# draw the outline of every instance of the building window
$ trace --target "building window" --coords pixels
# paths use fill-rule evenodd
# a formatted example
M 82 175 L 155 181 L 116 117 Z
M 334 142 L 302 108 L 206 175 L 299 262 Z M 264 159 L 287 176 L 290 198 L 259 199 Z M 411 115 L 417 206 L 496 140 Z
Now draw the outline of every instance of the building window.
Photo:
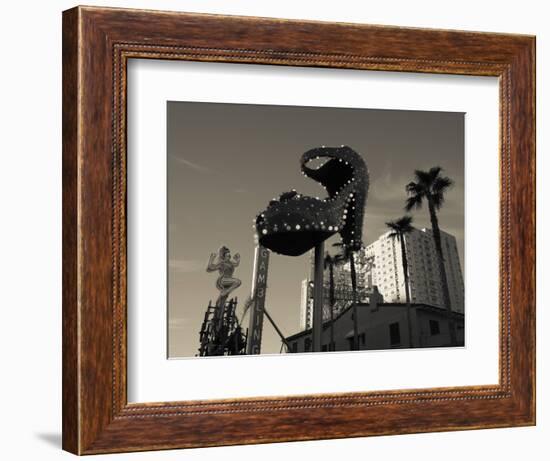
M 298 348 L 298 344 L 299 343 L 296 342 L 292 343 L 291 350 L 292 353 L 296 353 Z
M 431 336 L 440 334 L 440 326 L 438 321 L 434 320 L 429 320 L 430 334 L 433 335 Z
M 400 323 L 396 322 L 389 325 L 390 339 L 390 344 L 393 345 L 397 345 L 401 343 L 400 332 L 399 324 Z
M 305 349 L 305 352 L 310 352 L 311 350 L 312 342 L 310 338 L 306 338 L 305 341 L 304 345 Z

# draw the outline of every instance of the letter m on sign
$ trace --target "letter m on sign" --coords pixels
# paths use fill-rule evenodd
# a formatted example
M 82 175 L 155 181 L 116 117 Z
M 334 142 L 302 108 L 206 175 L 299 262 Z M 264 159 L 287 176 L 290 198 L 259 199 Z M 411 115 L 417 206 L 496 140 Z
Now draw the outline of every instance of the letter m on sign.
M 256 247 L 255 254 L 253 277 L 252 284 L 252 305 L 249 311 L 250 315 L 248 335 L 247 354 L 259 354 L 261 350 L 261 344 L 263 325 L 264 307 L 267 282 L 267 275 L 269 259 L 269 250 L 260 246 Z

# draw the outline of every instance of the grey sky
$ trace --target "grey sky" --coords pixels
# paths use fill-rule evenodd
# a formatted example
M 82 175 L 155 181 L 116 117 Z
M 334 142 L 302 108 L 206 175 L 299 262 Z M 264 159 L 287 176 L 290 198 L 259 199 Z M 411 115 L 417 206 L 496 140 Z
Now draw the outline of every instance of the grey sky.
M 316 183 L 300 175 L 299 160 L 303 152 L 313 147 L 348 145 L 365 157 L 371 179 L 364 224 L 364 241 L 367 245 L 386 231 L 384 222 L 404 215 L 405 184 L 413 179 L 413 171 L 439 165 L 455 182 L 440 213 L 440 228 L 456 236 L 461 262 L 464 254 L 464 114 L 458 113 L 229 104 L 169 102 L 167 106 L 168 134 L 168 171 L 169 357 L 194 357 L 198 346 L 198 334 L 208 301 L 217 299 L 216 275 L 205 271 L 209 255 L 223 245 L 241 254 L 241 264 L 234 274 L 244 282 L 234 294 L 243 302 L 250 293 L 254 247 L 253 217 L 267 206 L 269 200 L 290 189 L 313 196 L 324 196 L 324 190 Z M 308 254 L 296 258 L 271 255 L 266 307 L 286 336 L 299 330 L 300 282 L 308 275 Z M 262 353 L 279 353 L 281 342 L 267 321 L 264 327 Z M 427 209 L 413 212 L 415 227 L 430 227 Z M 326 247 L 339 239 L 335 235 Z

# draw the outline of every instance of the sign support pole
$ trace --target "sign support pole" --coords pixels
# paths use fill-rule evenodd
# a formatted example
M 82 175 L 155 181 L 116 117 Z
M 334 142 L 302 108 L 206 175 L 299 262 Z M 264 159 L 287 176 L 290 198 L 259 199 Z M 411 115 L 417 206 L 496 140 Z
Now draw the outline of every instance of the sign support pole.
M 312 327 L 313 345 L 313 352 L 321 352 L 322 338 L 322 328 L 323 294 L 324 259 L 324 241 L 315 246 L 314 261 L 314 277 L 313 300 L 313 323 Z

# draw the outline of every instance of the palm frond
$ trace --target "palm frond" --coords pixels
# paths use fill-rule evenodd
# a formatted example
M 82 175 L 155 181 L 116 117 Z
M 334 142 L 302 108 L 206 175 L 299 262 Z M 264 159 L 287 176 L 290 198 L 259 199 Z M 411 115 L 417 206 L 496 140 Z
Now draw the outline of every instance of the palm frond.
M 393 231 L 388 237 L 393 238 L 399 237 L 403 234 L 407 234 L 413 230 L 412 224 L 412 217 L 407 215 L 398 219 L 391 221 L 385 223 L 387 227 Z
M 396 221 L 389 221 L 384 224 L 389 228 L 395 231 L 396 231 L 398 226 L 397 227 Z
M 429 182 L 432 183 L 438 178 L 440 174 L 443 169 L 439 166 L 434 166 L 427 172 L 429 176 Z
M 406 191 L 409 196 L 406 200 L 405 209 L 407 212 L 413 209 L 419 209 L 422 207 L 423 199 L 427 194 L 426 184 L 420 181 L 422 179 L 418 177 L 418 175 L 422 176 L 422 172 L 419 170 L 415 171 L 415 173 L 420 182 L 411 182 L 406 185 L 405 188 Z
M 424 195 L 412 195 L 406 199 L 405 210 L 406 212 L 410 211 L 414 209 L 419 209 L 422 207 Z
M 335 265 L 339 265 L 343 263 L 347 258 L 347 252 L 346 247 L 342 241 L 339 241 L 332 244 L 332 247 L 336 248 L 340 251 L 333 256 Z
M 326 268 L 328 267 L 335 262 L 335 257 L 326 252 L 325 254 L 324 261 L 324 267 Z
M 443 168 L 439 166 L 434 166 L 427 171 L 421 170 L 415 170 L 414 175 L 417 182 L 411 182 L 405 186 L 406 191 L 409 196 L 405 205 L 405 210 L 410 211 L 414 209 L 420 209 L 424 198 L 428 198 L 436 209 L 440 209 L 445 200 L 444 195 L 447 190 L 453 185 L 453 181 L 449 177 L 441 176 Z
M 445 201 L 445 198 L 442 192 L 438 194 L 432 194 L 431 199 L 434 206 L 436 210 L 439 210 L 441 208 Z
M 444 177 L 440 176 L 434 179 L 432 186 L 432 193 L 443 193 L 448 189 L 454 184 L 452 180 L 448 177 Z
M 420 185 L 426 185 L 430 183 L 432 179 L 431 173 L 431 169 L 430 171 L 418 170 L 414 170 L 414 175 L 417 181 L 416 182 Z
M 413 229 L 412 228 L 412 223 L 413 219 L 412 216 L 406 215 L 402 217 L 395 221 L 398 226 L 401 230 L 402 231 L 408 232 Z
M 334 264 L 337 266 L 345 264 L 348 262 L 348 258 L 346 255 L 342 254 L 336 254 L 334 258 Z
M 406 192 L 410 195 L 416 195 L 425 193 L 425 190 L 422 184 L 413 182 L 409 182 L 405 187 Z

